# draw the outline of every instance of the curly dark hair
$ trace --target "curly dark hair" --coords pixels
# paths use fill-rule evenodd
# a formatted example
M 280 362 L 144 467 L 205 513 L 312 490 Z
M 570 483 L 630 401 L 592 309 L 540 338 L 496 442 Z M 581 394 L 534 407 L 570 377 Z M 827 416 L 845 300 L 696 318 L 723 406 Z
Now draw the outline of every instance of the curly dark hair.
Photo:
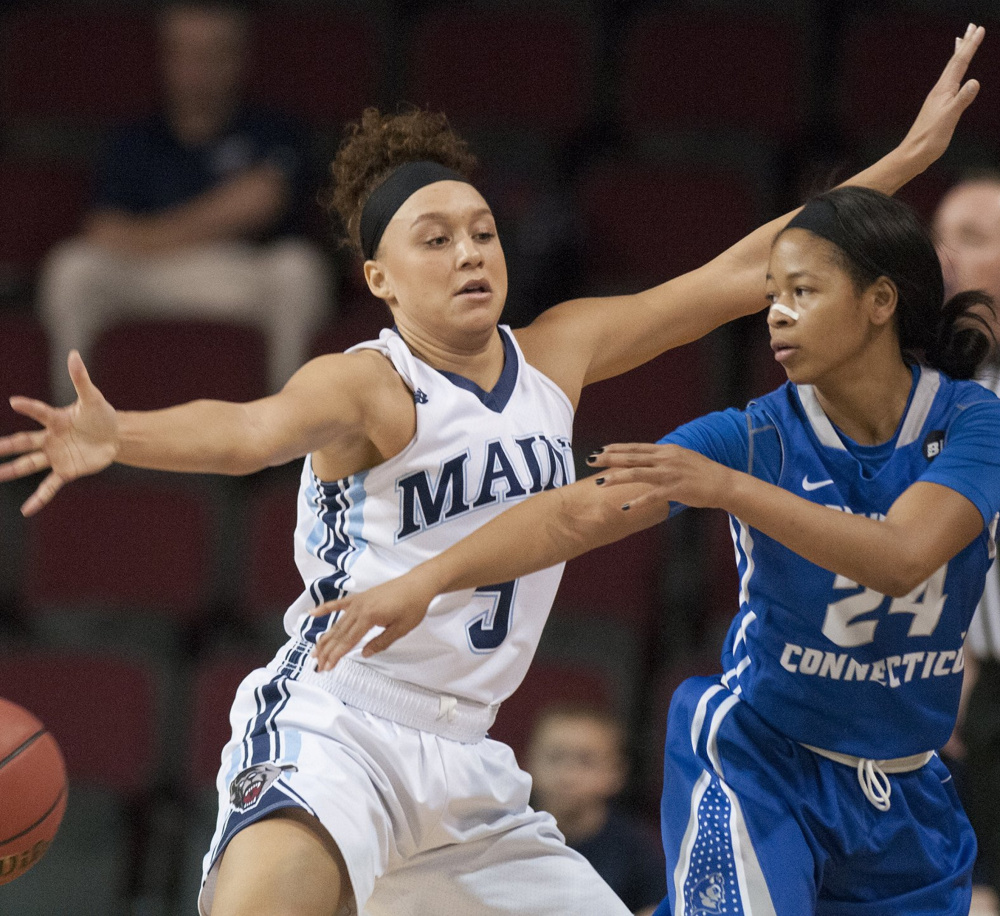
M 385 115 L 373 106 L 364 110 L 361 119 L 348 125 L 347 132 L 330 167 L 333 185 L 324 196 L 324 203 L 331 215 L 339 215 L 347 242 L 354 251 L 361 254 L 360 221 L 363 208 L 373 190 L 399 165 L 412 161 L 435 161 L 452 169 L 469 179 L 478 162 L 464 140 L 453 131 L 444 114 L 416 109 Z

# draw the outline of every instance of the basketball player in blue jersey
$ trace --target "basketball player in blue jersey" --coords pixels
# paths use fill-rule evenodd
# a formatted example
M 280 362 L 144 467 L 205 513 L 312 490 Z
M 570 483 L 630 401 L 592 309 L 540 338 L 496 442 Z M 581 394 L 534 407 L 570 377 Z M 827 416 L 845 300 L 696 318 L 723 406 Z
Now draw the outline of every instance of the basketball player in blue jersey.
M 319 647 L 322 669 L 337 659 L 338 628 L 389 608 L 407 620 L 439 592 L 518 574 L 567 558 L 663 519 L 675 505 L 719 507 L 730 513 L 740 577 L 739 607 L 722 651 L 723 675 L 686 680 L 674 694 L 668 721 L 662 814 L 669 894 L 658 913 L 695 916 L 707 913 L 858 916 L 969 913 L 975 839 L 936 749 L 946 743 L 955 722 L 962 680 L 964 640 L 993 556 L 1000 499 L 1000 399 L 971 379 L 992 344 L 978 309 L 991 306 L 985 293 L 962 293 L 945 303 L 941 268 L 931 240 L 906 205 L 868 189 L 846 186 L 812 200 L 776 237 L 767 276 L 770 342 L 790 381 L 745 409 L 716 413 L 681 427 L 656 445 L 616 445 L 594 454 L 590 463 L 609 469 L 601 476 L 525 502 L 395 583 L 329 606 L 345 615 Z
M 270 665 L 247 676 L 232 707 L 233 737 L 221 756 L 219 825 L 206 861 L 200 909 L 205 916 L 378 914 L 624 914 L 628 911 L 582 857 L 565 846 L 551 817 L 528 807 L 529 782 L 508 748 L 484 737 L 500 702 L 516 688 L 532 656 L 559 580 L 559 569 L 494 581 L 438 600 L 408 635 L 374 656 L 384 634 L 375 626 L 332 672 L 316 664 L 315 644 L 336 618 L 316 609 L 407 572 L 530 495 L 571 483 L 571 416 L 583 385 L 622 372 L 760 305 L 759 285 L 772 237 L 787 220 L 768 224 L 698 271 L 634 296 L 582 300 L 556 307 L 517 333 L 497 325 L 508 284 L 490 208 L 468 180 L 472 159 L 442 119 L 422 112 L 385 117 L 371 109 L 354 129 L 334 160 L 335 203 L 364 262 L 367 285 L 391 310 L 395 328 L 345 354 L 326 355 L 306 365 L 278 395 L 246 405 L 201 401 L 151 413 L 116 413 L 93 386 L 77 353 L 68 359 L 79 400 L 63 410 L 22 398 L 11 403 L 44 427 L 0 441 L 0 454 L 20 454 L 0 470 L 0 480 L 51 470 L 23 509 L 28 515 L 41 509 L 65 482 L 116 462 L 176 471 L 242 474 L 304 456 L 295 549 L 305 588 L 284 618 L 289 639 Z M 890 192 L 940 156 L 977 85 L 961 81 L 983 31 L 970 28 L 901 147 L 854 180 Z

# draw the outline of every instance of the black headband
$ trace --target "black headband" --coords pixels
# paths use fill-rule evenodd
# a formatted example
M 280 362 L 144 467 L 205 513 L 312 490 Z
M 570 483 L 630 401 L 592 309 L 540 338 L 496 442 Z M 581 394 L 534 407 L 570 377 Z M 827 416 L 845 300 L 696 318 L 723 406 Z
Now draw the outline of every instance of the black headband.
M 802 228 L 829 241 L 843 249 L 847 249 L 847 240 L 848 234 L 845 230 L 832 203 L 824 199 L 811 199 L 803 208 L 787 225 L 785 229 Z
M 386 180 L 371 193 L 363 208 L 359 227 L 362 252 L 366 259 L 373 258 L 389 221 L 408 198 L 420 188 L 439 181 L 450 180 L 469 183 L 468 179 L 453 169 L 433 161 L 415 161 L 402 164 L 391 173 Z

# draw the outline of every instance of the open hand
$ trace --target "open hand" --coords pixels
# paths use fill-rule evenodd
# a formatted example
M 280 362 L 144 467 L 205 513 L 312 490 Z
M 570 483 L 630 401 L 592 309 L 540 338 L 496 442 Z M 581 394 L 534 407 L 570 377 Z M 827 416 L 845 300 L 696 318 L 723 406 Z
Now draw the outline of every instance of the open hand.
M 649 492 L 632 498 L 627 505 L 629 510 L 659 508 L 665 509 L 670 501 L 692 507 L 722 507 L 730 469 L 698 453 L 674 444 L 629 443 L 609 445 L 588 457 L 587 462 L 592 467 L 609 468 L 607 472 L 598 476 L 601 486 L 611 486 L 630 483 L 640 483 L 651 485 Z
M 365 658 L 383 650 L 417 626 L 423 619 L 436 591 L 419 585 L 419 573 L 415 571 L 376 587 L 320 605 L 312 612 L 313 616 L 336 614 L 335 623 L 318 639 L 315 653 L 318 671 L 331 670 L 372 628 L 383 627 L 383 631 L 364 646 L 362 653 Z
M 10 404 L 15 411 L 36 421 L 42 426 L 41 430 L 17 433 L 0 439 L 0 457 L 15 455 L 20 456 L 0 465 L 0 482 L 22 478 L 47 469 L 51 470 L 20 510 L 26 516 L 32 516 L 49 503 L 64 484 L 80 477 L 99 472 L 113 462 L 118 450 L 118 431 L 115 411 L 92 382 L 78 352 L 74 350 L 69 354 L 68 367 L 78 400 L 66 408 L 56 408 L 41 401 L 19 396 L 10 397 Z
M 963 81 L 969 65 L 985 35 L 983 27 L 970 24 L 964 36 L 956 40 L 956 48 L 938 80 L 926 98 L 902 145 L 914 148 L 926 167 L 938 159 L 948 146 L 961 115 L 977 95 L 980 86 L 977 80 Z

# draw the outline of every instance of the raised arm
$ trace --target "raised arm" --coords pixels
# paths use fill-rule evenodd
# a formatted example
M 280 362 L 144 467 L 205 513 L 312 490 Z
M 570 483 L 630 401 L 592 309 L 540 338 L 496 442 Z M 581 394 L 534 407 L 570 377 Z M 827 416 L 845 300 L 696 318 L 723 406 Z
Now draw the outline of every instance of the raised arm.
M 553 307 L 517 335 L 529 361 L 556 380 L 572 398 L 578 395 L 581 386 L 625 372 L 670 349 L 701 337 L 723 323 L 763 308 L 766 265 L 772 239 L 793 215 L 794 211 L 762 226 L 704 266 L 661 285 L 632 296 L 580 299 Z M 892 194 L 936 161 L 948 146 L 960 116 L 976 96 L 980 85 L 974 80 L 963 82 L 969 64 L 984 37 L 984 29 L 970 26 L 925 101 L 904 141 L 886 156 L 846 182 Z M 724 214 L 705 214 L 706 219 L 724 218 Z
M 372 447 L 373 431 L 382 412 L 378 394 L 385 390 L 383 360 L 373 353 L 327 355 L 311 362 L 298 371 L 279 394 L 245 404 L 200 400 L 158 411 L 138 412 L 115 411 L 93 383 L 77 351 L 71 353 L 67 364 L 79 399 L 61 409 L 24 396 L 9 399 L 14 410 L 35 420 L 43 428 L 0 439 L 0 456 L 20 456 L 0 465 L 0 483 L 44 471 L 50 471 L 21 509 L 26 516 L 34 514 L 51 501 L 65 483 L 100 471 L 113 463 L 170 471 L 240 475 L 283 463 L 322 447 L 358 454 L 359 467 Z M 338 397 L 316 395 L 336 391 Z

